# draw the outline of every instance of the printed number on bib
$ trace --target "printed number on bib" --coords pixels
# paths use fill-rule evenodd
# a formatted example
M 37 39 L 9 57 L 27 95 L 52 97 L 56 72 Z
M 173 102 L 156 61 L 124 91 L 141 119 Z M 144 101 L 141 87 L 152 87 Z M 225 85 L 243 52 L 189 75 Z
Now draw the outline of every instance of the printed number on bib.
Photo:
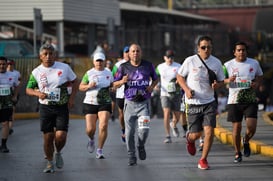
M 47 98 L 49 101 L 53 101 L 56 102 L 60 101 L 60 88 L 56 88 L 48 90 L 45 92 L 47 94 Z
M 11 92 L 10 87 L 6 86 L 2 87 L 0 87 L 0 96 L 7 96 L 11 94 Z
M 167 88 L 167 92 L 173 93 L 171 92 L 176 92 L 176 84 L 174 82 L 170 82 L 169 84 L 168 82 Z
M 141 129 L 149 129 L 150 120 L 150 116 L 140 116 L 138 119 L 138 128 Z

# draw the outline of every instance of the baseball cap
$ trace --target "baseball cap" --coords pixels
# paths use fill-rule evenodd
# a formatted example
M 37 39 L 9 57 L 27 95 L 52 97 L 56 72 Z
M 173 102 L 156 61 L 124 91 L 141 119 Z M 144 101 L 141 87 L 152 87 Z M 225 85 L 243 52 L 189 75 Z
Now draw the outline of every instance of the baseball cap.
M 103 53 L 99 52 L 98 52 L 94 54 L 94 56 L 93 60 L 95 61 L 100 60 L 104 61 L 105 59 L 105 55 Z
M 170 57 L 174 57 L 174 51 L 172 50 L 168 50 L 165 52 L 165 56 Z
M 123 52 L 127 52 L 125 53 L 129 52 L 129 46 L 125 46 L 123 50 Z
M 7 62 L 7 64 L 14 65 L 15 64 L 14 60 L 10 59 L 8 59 Z

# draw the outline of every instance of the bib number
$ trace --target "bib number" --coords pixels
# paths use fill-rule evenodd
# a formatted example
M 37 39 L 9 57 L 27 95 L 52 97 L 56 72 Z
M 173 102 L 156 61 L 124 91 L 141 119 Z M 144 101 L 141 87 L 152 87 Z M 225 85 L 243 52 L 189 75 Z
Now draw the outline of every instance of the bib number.
M 250 88 L 251 84 L 252 81 L 246 77 L 236 77 L 236 79 L 235 83 L 237 88 L 246 89 Z
M 50 101 L 56 102 L 60 101 L 60 91 L 61 93 L 60 88 L 53 88 L 55 89 L 51 89 L 44 92 L 47 94 L 47 99 Z
M 0 96 L 7 96 L 11 94 L 11 92 L 10 87 L 0 87 Z
M 149 129 L 150 120 L 150 116 L 140 116 L 138 119 L 138 128 L 141 129 Z
M 168 82 L 167 88 L 167 92 L 172 93 L 172 92 L 176 92 L 176 84 L 174 82 L 170 82 L 169 84 Z

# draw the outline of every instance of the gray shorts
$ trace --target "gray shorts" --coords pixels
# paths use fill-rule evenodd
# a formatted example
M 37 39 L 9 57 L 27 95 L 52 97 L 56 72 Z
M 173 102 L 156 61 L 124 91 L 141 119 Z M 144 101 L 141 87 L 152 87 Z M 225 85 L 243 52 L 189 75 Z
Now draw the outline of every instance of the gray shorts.
M 188 104 L 187 106 L 187 110 L 186 111 L 188 120 L 189 130 L 191 132 L 200 132 L 202 131 L 204 126 L 210 126 L 214 128 L 216 127 L 216 118 L 217 108 L 217 104 L 214 100 L 213 102 L 207 104 L 199 105 L 192 105 Z
M 169 108 L 174 111 L 180 111 L 181 101 L 181 95 L 172 97 L 165 96 L 161 96 L 161 102 L 162 108 Z

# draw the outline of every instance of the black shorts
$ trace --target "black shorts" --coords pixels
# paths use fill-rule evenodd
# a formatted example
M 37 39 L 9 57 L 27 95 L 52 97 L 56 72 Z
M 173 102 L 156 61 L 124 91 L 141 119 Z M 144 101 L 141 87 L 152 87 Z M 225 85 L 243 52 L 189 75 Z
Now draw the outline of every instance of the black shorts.
M 41 104 L 39 105 L 40 115 L 40 127 L 42 132 L 46 133 L 50 132 L 54 132 L 54 129 L 58 130 L 67 131 L 68 131 L 69 119 L 69 113 L 68 106 L 67 104 L 59 106 L 53 105 L 45 105 Z
M 10 121 L 10 119 L 13 113 L 13 108 L 8 108 L 4 109 L 1 109 L 0 112 L 0 122 L 2 123 L 3 122 Z
M 84 102 L 83 107 L 83 113 L 84 115 L 89 114 L 96 114 L 101 111 L 106 111 L 110 112 L 111 115 L 112 111 L 112 107 L 111 104 L 98 105 L 86 104 Z
M 116 92 L 114 91 L 110 91 L 110 95 L 112 102 L 115 102 L 116 98 Z
M 124 107 L 124 98 L 116 98 L 116 104 L 118 105 L 119 109 L 123 109 Z
M 244 115 L 246 119 L 247 118 L 257 118 L 258 110 L 258 104 L 256 103 L 252 103 L 254 104 L 229 104 L 227 108 L 228 108 L 228 112 L 227 121 L 230 122 L 242 122 Z

